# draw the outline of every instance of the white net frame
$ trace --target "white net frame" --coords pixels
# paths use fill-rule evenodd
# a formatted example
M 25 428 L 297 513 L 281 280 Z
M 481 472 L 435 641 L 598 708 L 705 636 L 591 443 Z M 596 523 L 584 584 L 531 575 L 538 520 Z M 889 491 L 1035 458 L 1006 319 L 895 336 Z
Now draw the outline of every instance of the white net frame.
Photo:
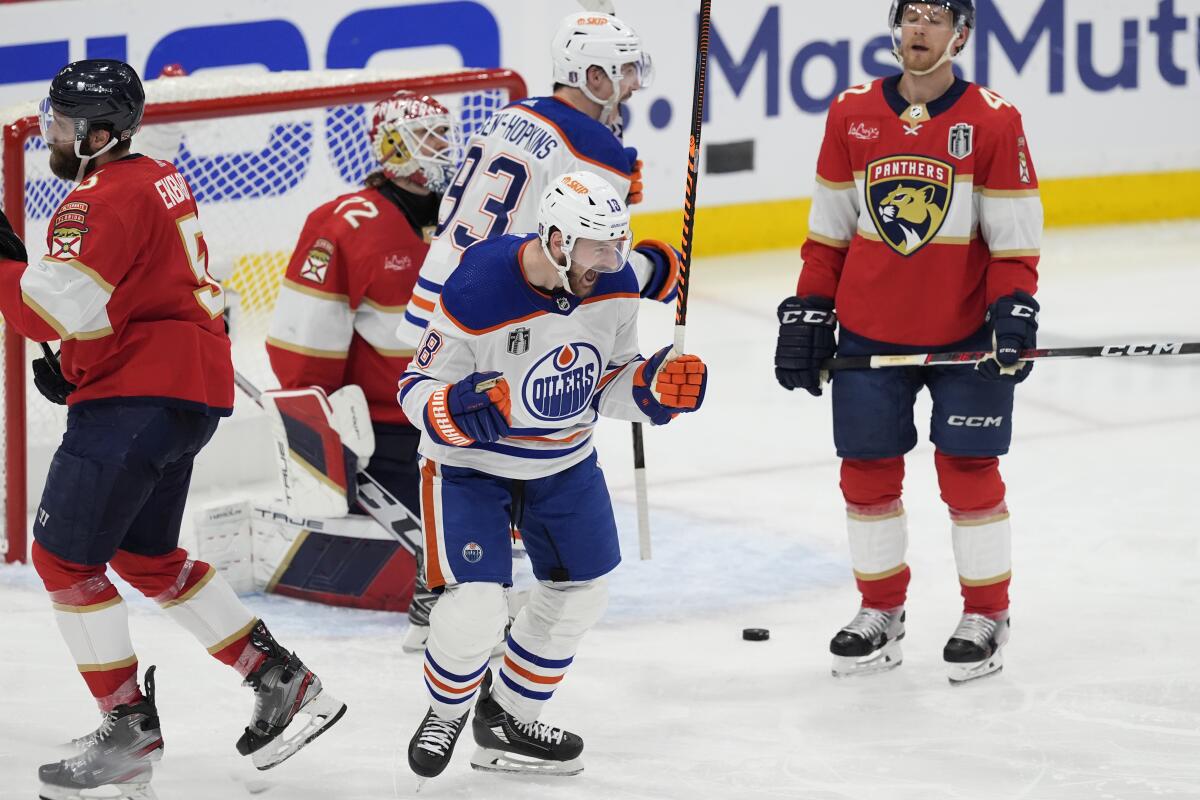
M 366 133 L 370 104 L 402 88 L 436 97 L 455 113 L 463 127 L 463 140 L 496 110 L 526 94 L 525 82 L 512 70 L 468 70 L 433 72 L 334 70 L 328 71 L 159 78 L 146 83 L 147 105 L 142 130 L 134 139 L 133 151 L 175 162 L 195 193 L 209 254 L 209 272 L 225 286 L 231 296 L 235 368 L 263 389 L 276 385 L 263 347 L 281 276 L 306 216 L 319 205 L 362 186 L 363 178 L 375 169 Z M 28 362 L 42 353 L 2 324 L 4 379 L 0 394 L 5 419 L 0 458 L 3 471 L 1 557 L 8 561 L 25 560 L 28 454 L 32 448 L 54 448 L 65 427 L 65 408 L 44 402 L 28 378 Z M 47 150 L 37 128 L 36 101 L 0 110 L 4 134 L 2 179 L 4 211 L 26 243 L 31 262 L 45 254 L 46 226 L 72 185 L 49 174 Z

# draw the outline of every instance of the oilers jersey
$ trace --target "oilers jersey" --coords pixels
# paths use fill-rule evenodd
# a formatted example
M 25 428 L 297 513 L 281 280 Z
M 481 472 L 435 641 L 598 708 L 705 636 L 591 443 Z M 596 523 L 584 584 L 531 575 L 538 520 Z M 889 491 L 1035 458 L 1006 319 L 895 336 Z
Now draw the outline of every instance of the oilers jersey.
M 462 163 L 439 208 L 439 227 L 422 266 L 414 293 L 398 330 L 402 342 L 417 343 L 434 312 L 439 294 L 467 248 L 475 243 L 511 232 L 519 234 L 536 232 L 539 200 L 551 181 L 563 173 L 585 169 L 606 177 L 622 199 L 629 194 L 633 165 L 624 147 L 609 128 L 554 96 L 519 100 L 496 113 L 472 136 Z
M 633 398 L 634 375 L 642 361 L 637 340 L 638 283 L 631 266 L 599 277 L 594 292 L 584 300 L 563 291 L 550 293 L 527 282 L 521 263 L 522 248 L 540 246 L 536 235 L 506 235 L 470 247 L 442 290 L 439 302 L 409 368 L 399 380 L 398 399 L 409 419 L 423 430 L 419 453 L 434 462 L 516 479 L 543 478 L 581 462 L 593 452 L 592 430 L 600 416 L 649 423 Z M 427 407 L 435 391 L 472 373 L 502 372 L 511 390 L 511 435 L 494 443 L 475 442 L 455 447 L 431 422 Z

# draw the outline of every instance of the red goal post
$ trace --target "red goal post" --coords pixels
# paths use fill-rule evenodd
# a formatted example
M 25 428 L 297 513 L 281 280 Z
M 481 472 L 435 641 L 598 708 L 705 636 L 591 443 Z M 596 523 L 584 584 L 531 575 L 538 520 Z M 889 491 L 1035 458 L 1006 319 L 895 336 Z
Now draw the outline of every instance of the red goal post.
M 194 190 L 210 255 L 209 270 L 227 288 L 234 305 L 234 364 L 265 389 L 274 385 L 263 345 L 280 278 L 307 213 L 335 196 L 355 190 L 374 167 L 366 137 L 370 104 L 402 88 L 439 98 L 459 117 L 464 138 L 498 109 L 528 93 L 522 77 L 509 69 L 421 72 L 343 70 L 237 75 L 221 74 L 163 78 L 146 82 L 147 104 L 142 129 L 134 139 L 133 151 L 173 160 Z M 28 502 L 41 492 L 28 479 L 34 468 L 39 486 L 50 456 L 65 427 L 65 409 L 43 401 L 28 379 L 30 359 L 41 355 L 7 325 L 3 325 L 3 424 L 0 554 L 5 562 L 25 561 L 28 547 Z M 3 128 L 3 206 L 16 232 L 25 240 L 32 261 L 45 254 L 46 226 L 71 185 L 49 174 L 47 150 L 40 137 L 35 102 L 0 111 Z M 39 463 L 31 467 L 31 453 L 38 453 Z

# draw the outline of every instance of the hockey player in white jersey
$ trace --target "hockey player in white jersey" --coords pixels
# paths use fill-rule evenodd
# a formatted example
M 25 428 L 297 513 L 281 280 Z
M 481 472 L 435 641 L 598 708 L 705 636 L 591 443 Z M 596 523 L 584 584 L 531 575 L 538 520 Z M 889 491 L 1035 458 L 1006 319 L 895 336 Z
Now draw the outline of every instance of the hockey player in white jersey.
M 638 283 L 629 263 L 629 212 L 615 188 L 596 173 L 577 172 L 559 176 L 540 199 L 538 235 L 506 235 L 471 247 L 442 291 L 438 307 L 397 393 L 409 419 L 422 421 L 422 497 L 428 586 L 444 590 L 433 610 L 423 670 L 429 709 L 409 744 L 409 765 L 422 781 L 444 771 L 475 699 L 473 767 L 488 771 L 574 774 L 580 771 L 581 737 L 537 720 L 570 666 L 581 638 L 601 616 L 608 600 L 605 577 L 621 560 L 611 502 L 593 445 L 592 431 L 600 415 L 660 425 L 703 404 L 707 372 L 698 356 L 676 355 L 669 346 L 643 360 L 637 345 Z M 510 526 L 520 529 L 537 582 L 508 635 L 502 663 L 494 680 L 487 659 L 508 618 L 503 587 L 512 581 Z
M 554 95 L 520 100 L 499 111 L 476 131 L 468 143 L 464 159 L 439 209 L 439 225 L 398 333 L 410 346 L 419 340 L 433 313 L 444 282 L 457 267 L 464 251 L 477 242 L 509 233 L 530 233 L 536 230 L 538 202 L 551 182 L 561 174 L 582 169 L 602 175 L 626 203 L 640 202 L 642 186 L 636 150 L 624 146 L 613 130 L 619 130 L 620 104 L 653 81 L 652 62 L 635 31 L 615 16 L 596 13 L 575 13 L 564 19 L 552 42 Z M 678 268 L 678 254 L 666 244 L 649 240 L 637 244 L 632 260 L 642 296 L 668 302 L 673 299 Z

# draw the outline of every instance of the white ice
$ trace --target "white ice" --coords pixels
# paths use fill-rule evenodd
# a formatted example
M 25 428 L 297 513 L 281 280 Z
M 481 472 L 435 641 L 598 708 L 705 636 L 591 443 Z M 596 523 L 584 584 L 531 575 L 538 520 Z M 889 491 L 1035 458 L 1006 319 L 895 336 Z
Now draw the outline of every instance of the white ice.
M 1019 390 L 1014 451 L 1002 463 L 1014 525 L 1013 637 L 1001 675 L 953 689 L 943 675 L 940 653 L 961 609 L 944 508 L 938 497 L 928 442 L 910 455 L 906 488 L 913 573 L 904 666 L 883 676 L 837 681 L 829 675 L 828 640 L 855 612 L 827 400 L 781 391 L 771 375 L 776 303 L 794 289 L 797 252 L 698 260 L 693 272 L 687 346 L 711 364 L 711 386 L 703 412 L 647 434 L 655 558 L 637 561 L 628 424 L 607 421 L 599 438 L 628 557 L 613 577 L 611 611 L 589 637 L 544 718 L 584 735 L 586 771 L 577 778 L 524 779 L 475 773 L 468 767 L 469 732 L 445 775 L 425 785 L 422 798 L 697 798 L 1125 800 L 1200 797 L 1200 625 L 1197 618 L 1200 467 L 1200 357 L 1044 363 Z M 141 664 L 155 664 L 167 752 L 154 782 L 161 798 L 369 799 L 413 796 L 401 750 L 424 711 L 419 658 L 400 652 L 404 616 L 333 609 L 275 597 L 253 596 L 247 600 L 350 706 L 340 725 L 277 770 L 258 774 L 233 746 L 250 712 L 250 693 L 148 602 L 126 589 Z M 1051 231 L 1042 259 L 1042 344 L 1200 340 L 1200 223 Z M 93 728 L 96 714 L 55 627 L 48 603 L 31 568 L 0 568 L 0 799 L 35 797 L 37 764 L 52 758 L 52 745 Z M 647 353 L 671 340 L 671 310 L 645 308 L 642 339 Z M 769 627 L 770 642 L 743 642 L 741 629 Z M 205 490 L 194 503 L 224 493 Z

